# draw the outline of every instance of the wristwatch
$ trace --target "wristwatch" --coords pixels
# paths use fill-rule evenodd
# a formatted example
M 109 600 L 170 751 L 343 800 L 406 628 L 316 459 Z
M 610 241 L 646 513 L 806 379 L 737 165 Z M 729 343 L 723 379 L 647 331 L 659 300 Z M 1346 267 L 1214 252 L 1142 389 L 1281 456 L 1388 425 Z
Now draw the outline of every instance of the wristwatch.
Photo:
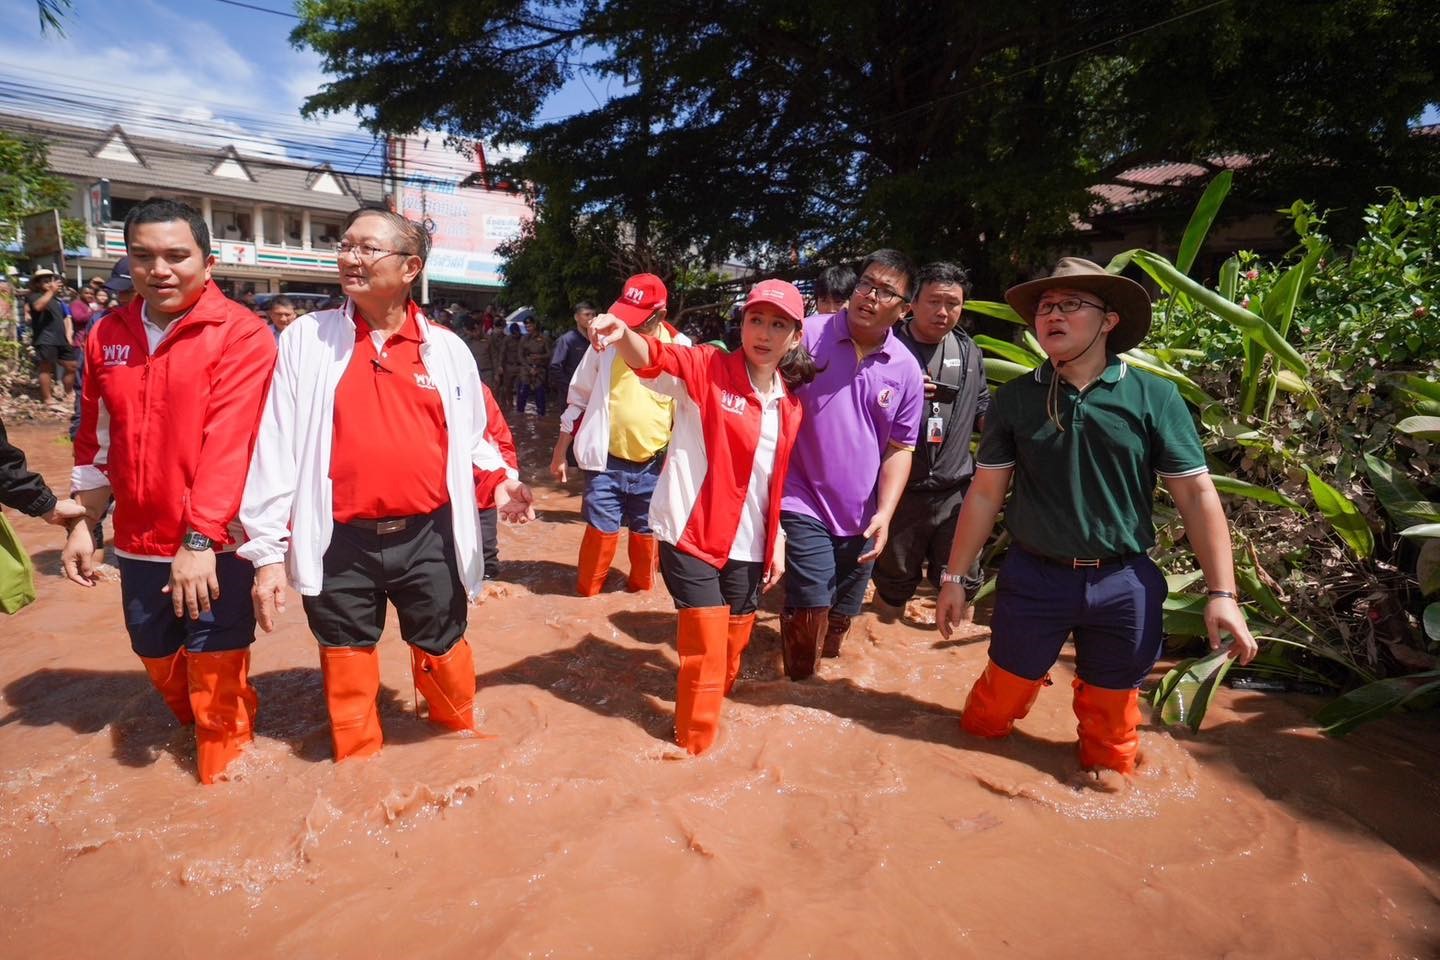
M 966 578 L 960 574 L 949 574 L 948 567 L 942 567 L 939 579 L 942 585 L 948 583 L 963 586 Z
M 193 551 L 204 551 L 212 548 L 213 542 L 211 539 L 200 533 L 192 531 L 185 535 L 182 541 L 182 546 L 186 549 Z

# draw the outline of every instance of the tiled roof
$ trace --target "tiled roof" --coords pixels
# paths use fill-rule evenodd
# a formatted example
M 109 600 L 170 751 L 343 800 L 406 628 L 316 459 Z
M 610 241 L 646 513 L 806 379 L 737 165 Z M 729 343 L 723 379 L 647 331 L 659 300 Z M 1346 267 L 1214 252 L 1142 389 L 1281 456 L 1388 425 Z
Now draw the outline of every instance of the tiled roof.
M 1185 185 L 1197 180 L 1208 180 L 1222 169 L 1239 170 L 1251 164 L 1251 158 L 1241 155 L 1230 155 L 1213 159 L 1209 166 L 1188 162 L 1171 162 L 1142 165 L 1125 171 L 1106 183 L 1093 186 L 1089 192 L 1101 201 L 1095 213 L 1118 212 L 1144 204 L 1164 194 L 1163 187 Z
M 238 158 L 254 181 L 212 175 L 220 161 L 237 156 L 232 148 L 206 149 L 174 141 L 128 133 L 119 127 L 102 128 L 63 124 L 14 114 L 0 114 L 0 130 L 39 138 L 47 144 L 50 170 L 58 174 L 88 180 L 107 178 L 114 184 L 127 184 L 225 199 L 235 199 L 281 206 L 347 213 L 364 204 L 377 204 L 383 199 L 382 184 L 378 177 L 340 173 L 323 164 L 288 162 L 248 155 Z M 98 157 L 96 153 L 118 133 L 142 163 Z M 336 194 L 311 190 L 310 186 L 322 171 L 333 176 L 343 192 Z

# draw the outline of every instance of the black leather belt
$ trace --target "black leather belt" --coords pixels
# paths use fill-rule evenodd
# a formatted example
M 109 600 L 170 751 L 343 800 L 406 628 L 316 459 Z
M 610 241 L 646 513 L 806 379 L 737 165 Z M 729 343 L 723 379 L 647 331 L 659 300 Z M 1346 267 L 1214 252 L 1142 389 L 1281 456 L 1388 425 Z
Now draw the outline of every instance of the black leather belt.
M 411 521 L 421 519 L 421 516 L 381 519 L 359 518 L 346 521 L 346 525 L 351 526 L 381 535 L 396 533 L 405 530 Z
M 1046 563 L 1068 569 L 1099 569 L 1122 565 L 1140 554 L 1133 553 L 1099 558 L 1069 558 L 1057 557 L 1041 553 L 1017 544 L 1018 548 L 1033 557 Z

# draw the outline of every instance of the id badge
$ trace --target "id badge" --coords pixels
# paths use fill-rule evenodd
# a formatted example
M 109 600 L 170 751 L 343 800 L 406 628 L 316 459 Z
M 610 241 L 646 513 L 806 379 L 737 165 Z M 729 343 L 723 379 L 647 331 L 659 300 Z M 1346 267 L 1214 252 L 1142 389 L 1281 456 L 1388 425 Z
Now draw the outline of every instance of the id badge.
M 943 418 L 937 416 L 928 418 L 926 429 L 926 437 L 928 442 L 934 444 L 939 444 L 943 443 L 944 437 L 944 423 Z

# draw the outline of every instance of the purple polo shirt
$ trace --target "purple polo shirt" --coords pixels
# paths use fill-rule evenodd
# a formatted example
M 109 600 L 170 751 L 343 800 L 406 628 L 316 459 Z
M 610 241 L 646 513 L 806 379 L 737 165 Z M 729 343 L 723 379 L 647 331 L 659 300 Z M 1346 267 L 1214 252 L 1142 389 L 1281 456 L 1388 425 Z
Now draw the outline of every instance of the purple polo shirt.
M 805 411 L 789 462 L 781 509 L 817 518 L 836 536 L 853 536 L 862 533 L 876 510 L 878 478 L 883 454 L 891 443 L 912 449 L 916 445 L 924 409 L 922 372 L 912 353 L 889 331 L 882 347 L 857 361 L 845 309 L 836 314 L 813 316 L 804 321 L 803 340 L 820 371 L 813 382 L 794 391 Z

